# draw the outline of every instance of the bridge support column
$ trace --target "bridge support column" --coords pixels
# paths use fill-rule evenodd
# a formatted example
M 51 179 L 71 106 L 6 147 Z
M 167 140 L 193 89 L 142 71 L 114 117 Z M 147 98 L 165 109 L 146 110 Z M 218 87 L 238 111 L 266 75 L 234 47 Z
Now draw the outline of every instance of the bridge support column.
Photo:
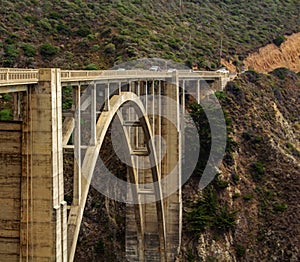
M 167 261 L 174 261 L 177 254 L 178 254 L 181 240 L 181 220 L 182 213 L 181 190 L 180 186 L 181 182 L 181 141 L 180 126 L 179 114 L 180 110 L 180 106 L 179 87 L 178 78 L 174 77 L 172 83 L 166 82 L 162 93 L 174 102 L 170 103 L 162 103 L 161 107 L 165 115 L 169 118 L 162 118 L 161 128 L 162 136 L 166 143 L 166 153 L 162 161 L 162 179 L 172 174 L 173 178 L 166 183 L 163 184 L 163 192 L 167 193 L 176 188 L 178 190 L 164 199 L 165 209 L 166 236 L 167 248 Z M 172 119 L 173 123 L 169 119 Z
M 67 212 L 66 203 L 63 199 L 64 195 L 63 182 L 62 130 L 61 107 L 61 92 L 60 69 L 39 69 L 39 81 L 37 85 L 28 88 L 28 92 L 24 96 L 24 106 L 25 110 L 23 118 L 22 161 L 21 204 L 21 229 L 20 249 L 22 261 L 67 261 Z

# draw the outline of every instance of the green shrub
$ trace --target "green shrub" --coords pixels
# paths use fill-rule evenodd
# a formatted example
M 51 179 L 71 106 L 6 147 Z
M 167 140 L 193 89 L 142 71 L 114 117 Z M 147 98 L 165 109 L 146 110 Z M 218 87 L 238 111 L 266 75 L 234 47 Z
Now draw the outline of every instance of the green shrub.
M 104 48 L 104 52 L 107 54 L 111 54 L 115 52 L 116 48 L 114 44 L 112 43 L 107 44 Z
M 62 98 L 62 108 L 63 110 L 67 110 L 71 109 L 71 108 L 73 104 L 73 90 L 72 86 L 68 86 L 64 88 L 63 87 Z
M 90 29 L 87 27 L 82 27 L 80 28 L 76 31 L 76 33 L 77 35 L 82 37 L 86 37 L 91 34 Z
M 217 98 L 217 99 L 221 100 L 225 100 L 226 99 L 226 95 L 224 91 L 217 91 L 216 90 L 215 95 Z
M 8 67 L 12 67 L 16 61 L 16 59 L 19 55 L 19 51 L 15 45 L 13 44 L 8 44 L 10 45 L 6 45 L 4 49 L 4 55 L 5 59 L 4 61 L 4 65 Z
M 246 251 L 246 249 L 242 246 L 241 245 L 237 245 L 235 249 L 236 253 L 238 257 L 243 257 L 245 255 Z
M 99 254 L 102 253 L 104 253 L 104 250 L 105 246 L 102 240 L 99 240 L 96 244 L 94 248 L 95 252 Z
M 199 199 L 197 203 L 193 206 L 191 211 L 185 216 L 188 222 L 188 229 L 195 232 L 199 232 L 203 231 L 206 227 L 210 227 L 219 231 L 223 231 L 227 230 L 235 225 L 236 215 L 236 211 L 229 211 L 227 207 L 218 203 L 216 192 L 210 187 L 204 192 L 203 198 Z
M 240 179 L 239 175 L 238 175 L 234 173 L 233 175 L 232 173 L 232 179 L 236 184 Z
M 63 16 L 61 13 L 54 11 L 49 13 L 49 17 L 50 19 L 59 20 L 59 19 L 64 17 Z
M 280 36 L 276 37 L 273 41 L 274 44 L 278 47 L 280 47 L 283 42 L 285 41 L 285 37 L 283 36 Z
M 52 45 L 50 44 L 52 43 L 46 42 L 40 46 L 40 51 L 41 55 L 43 55 L 45 57 L 50 57 L 56 55 L 60 50 L 60 48 Z
M 69 194 L 65 194 L 67 195 L 64 195 L 64 200 L 68 203 L 66 204 L 71 205 L 73 200 L 73 196 Z
M 252 163 L 251 170 L 252 168 L 251 173 L 251 175 L 254 180 L 255 182 L 256 180 L 256 182 L 261 180 L 263 175 L 265 174 L 265 169 L 263 165 L 259 160 L 258 162 L 257 162 L 253 164 Z
M 221 180 L 217 178 L 216 183 L 216 187 L 220 189 L 224 189 L 228 187 L 229 185 L 229 183 L 227 181 Z
M 27 43 L 23 45 L 22 48 L 25 56 L 28 57 L 34 57 L 36 54 L 36 48 L 33 44 Z
M 74 55 L 72 52 L 68 51 L 65 52 L 65 56 L 67 59 L 71 59 L 75 56 Z
M 71 98 L 65 98 L 64 100 L 63 98 L 62 108 L 63 110 L 67 110 L 71 109 L 73 103 L 73 99 Z
M 94 52 L 98 51 L 100 48 L 101 47 L 97 44 L 95 45 L 93 45 L 91 50 Z
M 208 256 L 205 261 L 206 262 L 218 262 L 218 259 L 216 257 L 212 256 Z
M 94 34 L 90 34 L 86 37 L 91 41 L 93 41 L 95 39 L 95 35 Z
M 238 145 L 238 143 L 237 142 L 233 140 L 233 138 L 228 135 L 227 136 L 226 147 L 225 151 L 231 153 L 235 150 Z
M 0 111 L 0 119 L 1 121 L 12 120 L 12 116 L 11 111 L 10 109 L 4 109 Z
M 284 212 L 288 207 L 289 206 L 285 203 L 277 203 L 273 205 L 273 207 L 274 211 L 279 212 Z
M 5 58 L 8 58 L 13 59 L 17 58 L 19 54 L 19 50 L 17 48 L 14 44 L 10 44 L 10 45 L 5 46 L 4 50 L 4 54 Z
M 6 38 L 4 42 L 8 45 L 17 44 L 17 41 L 19 37 L 15 34 L 13 33 L 9 35 L 10 36 Z
M 192 249 L 188 249 L 187 256 L 187 262 L 195 262 L 195 257 L 192 252 Z
M 99 68 L 97 64 L 92 63 L 88 65 L 83 69 L 86 70 L 99 70 Z
M 72 33 L 71 29 L 70 29 L 66 23 L 62 22 L 59 22 L 61 23 L 55 25 L 55 27 L 57 31 L 58 32 L 65 35 L 70 36 Z
M 260 143 L 262 140 L 263 139 L 259 136 L 256 136 L 254 139 L 255 144 L 256 143 Z
M 239 198 L 240 196 L 240 194 L 238 193 L 234 193 L 232 196 L 233 199 Z
M 229 229 L 233 227 L 235 225 L 236 215 L 236 211 L 230 212 L 227 207 L 228 206 L 222 206 L 224 207 L 219 207 L 216 213 L 214 225 L 220 230 L 224 231 Z
M 38 23 L 38 26 L 42 29 L 44 30 L 42 31 L 51 32 L 52 30 L 52 26 L 48 19 L 46 18 L 41 19 Z
M 249 200 L 253 199 L 253 194 L 245 194 L 247 195 L 243 195 L 243 199 L 245 200 Z
M 277 68 L 270 73 L 273 75 L 274 75 L 280 79 L 283 80 L 288 76 L 290 72 L 289 69 L 285 68 Z
M 12 95 L 8 93 L 6 93 L 2 95 L 3 100 L 7 102 L 12 101 Z

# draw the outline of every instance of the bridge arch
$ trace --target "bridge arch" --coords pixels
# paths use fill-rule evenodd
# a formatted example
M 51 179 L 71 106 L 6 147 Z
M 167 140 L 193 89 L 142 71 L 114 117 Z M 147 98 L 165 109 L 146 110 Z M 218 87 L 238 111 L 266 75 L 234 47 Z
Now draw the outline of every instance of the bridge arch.
M 118 117 L 120 122 L 123 123 L 123 117 L 119 110 L 126 104 L 130 103 L 141 118 L 140 119 L 141 126 L 143 129 L 146 144 L 149 155 L 153 183 L 156 202 L 156 212 L 158 224 L 160 255 L 161 261 L 166 261 L 166 230 L 162 190 L 160 181 L 161 179 L 161 175 L 158 168 L 158 164 L 153 139 L 152 129 L 146 111 L 142 102 L 136 94 L 132 92 L 122 92 L 118 95 L 115 95 L 110 98 L 110 110 L 101 112 L 96 125 L 96 144 L 88 146 L 82 163 L 81 172 L 81 186 L 82 192 L 79 206 L 71 206 L 69 223 L 68 228 L 69 250 L 69 261 L 73 261 L 75 253 L 77 241 L 87 197 L 93 176 L 97 160 L 106 134 L 115 116 Z M 138 195 L 138 179 L 137 170 L 131 155 L 131 166 L 128 166 L 129 170 L 129 177 L 130 183 L 126 184 L 130 186 L 133 199 L 137 199 L 139 203 L 134 205 L 135 216 L 137 221 L 139 261 L 144 261 L 144 236 L 143 215 L 142 213 L 140 199 Z M 122 125 L 127 144 L 129 151 L 132 151 L 130 143 L 129 135 L 125 127 Z

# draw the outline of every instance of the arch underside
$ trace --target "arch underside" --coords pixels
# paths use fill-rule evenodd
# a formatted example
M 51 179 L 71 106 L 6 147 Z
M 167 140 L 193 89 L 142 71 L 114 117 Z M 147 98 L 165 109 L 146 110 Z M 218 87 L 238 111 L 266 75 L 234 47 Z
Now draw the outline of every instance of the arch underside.
M 96 135 L 97 141 L 96 145 L 87 148 L 81 169 L 81 199 L 78 206 L 72 205 L 70 212 L 68 224 L 69 257 L 69 261 L 73 260 L 75 253 L 77 240 L 82 219 L 84 209 L 89 189 L 93 176 L 98 157 L 100 151 L 106 134 L 115 116 L 122 124 L 124 120 L 120 110 L 126 103 L 133 107 L 140 117 L 139 121 L 144 133 L 145 141 L 149 155 L 149 161 L 151 166 L 152 182 L 157 182 L 154 186 L 154 196 L 157 201 L 155 202 L 159 247 L 159 261 L 166 261 L 166 230 L 162 192 L 160 183 L 161 175 L 159 171 L 155 148 L 152 138 L 153 136 L 151 126 L 143 104 L 136 94 L 129 92 L 122 92 L 118 95 L 115 95 L 110 98 L 110 109 L 101 113 L 96 125 Z M 132 198 L 138 200 L 138 204 L 133 204 L 137 234 L 137 261 L 145 261 L 145 235 L 149 235 L 144 223 L 145 217 L 143 211 L 143 207 L 139 193 L 139 184 L 138 173 L 133 156 L 131 155 L 129 160 L 131 164 L 128 168 L 128 172 Z M 125 126 L 122 125 L 129 153 L 133 151 L 130 142 L 130 134 Z

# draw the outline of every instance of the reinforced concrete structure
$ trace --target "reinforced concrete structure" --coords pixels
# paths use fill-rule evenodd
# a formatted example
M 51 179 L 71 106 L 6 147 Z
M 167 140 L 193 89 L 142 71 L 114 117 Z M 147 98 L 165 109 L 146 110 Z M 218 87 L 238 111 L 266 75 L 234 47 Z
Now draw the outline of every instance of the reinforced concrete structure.
M 182 135 L 180 113 L 184 110 L 187 90 L 199 102 L 203 93 L 201 86 L 204 80 L 210 82 L 215 90 L 221 90 L 228 79 L 226 75 L 214 72 L 167 71 L 155 72 L 144 70 L 110 71 L 69 71 L 57 69 L 45 69 L 31 70 L 2 68 L 0 72 L 0 94 L 11 93 L 14 99 L 13 121 L 0 121 L 0 206 L 0 261 L 73 261 L 80 227 L 87 196 L 97 168 L 98 157 L 105 137 L 113 121 L 117 119 L 123 135 L 124 149 L 127 154 L 128 171 L 127 178 L 130 183 L 127 193 L 128 198 L 136 200 L 127 204 L 126 223 L 126 257 L 128 261 L 173 261 L 180 249 L 182 205 L 181 199 Z M 63 148 L 73 149 L 75 158 L 73 197 L 72 205 L 68 206 L 64 198 Z M 73 105 L 70 112 L 62 112 L 62 89 L 68 86 L 73 88 Z M 175 176 L 171 183 L 165 184 L 160 182 L 172 172 Z M 167 103 L 162 97 L 169 97 L 175 103 Z M 154 136 L 162 137 L 165 144 L 160 140 L 155 142 Z M 171 194 L 166 194 L 174 188 L 178 189 Z M 71 136 L 73 143 L 69 143 Z

